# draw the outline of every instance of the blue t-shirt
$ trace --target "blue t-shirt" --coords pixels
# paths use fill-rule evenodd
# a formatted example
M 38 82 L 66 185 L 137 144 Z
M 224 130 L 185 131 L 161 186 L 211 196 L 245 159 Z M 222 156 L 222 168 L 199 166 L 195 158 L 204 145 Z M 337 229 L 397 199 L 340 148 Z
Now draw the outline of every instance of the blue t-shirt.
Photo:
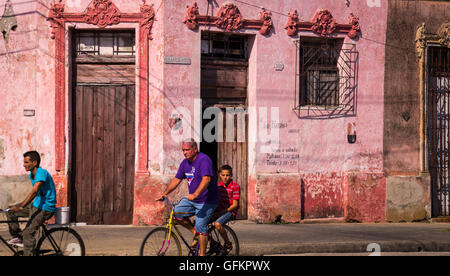
M 38 182 L 43 182 L 39 189 L 38 193 L 33 202 L 33 206 L 40 209 L 50 212 L 56 212 L 56 192 L 54 182 L 51 176 L 48 171 L 39 167 L 36 172 L 34 179 L 33 180 L 31 172 L 30 174 L 30 179 L 33 186 Z
M 179 179 L 187 179 L 189 187 L 189 193 L 191 194 L 195 192 L 200 184 L 203 177 L 206 176 L 212 177 L 208 186 L 203 193 L 198 196 L 193 202 L 200 203 L 205 203 L 218 204 L 218 189 L 217 185 L 216 176 L 211 159 L 205 154 L 199 152 L 195 160 L 191 163 L 188 159 L 184 159 L 180 165 L 179 169 L 175 177 Z

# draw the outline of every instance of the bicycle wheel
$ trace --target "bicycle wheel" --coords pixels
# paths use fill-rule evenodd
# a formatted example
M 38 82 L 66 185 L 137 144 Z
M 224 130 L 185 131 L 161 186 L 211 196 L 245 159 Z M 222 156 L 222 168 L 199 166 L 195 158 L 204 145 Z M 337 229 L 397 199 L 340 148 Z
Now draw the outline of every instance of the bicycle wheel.
M 228 253 L 224 246 L 224 238 L 216 228 L 212 227 L 209 234 L 209 241 L 207 251 L 207 255 L 212 256 L 239 256 L 239 244 L 237 236 L 233 230 L 227 225 L 222 225 L 223 229 L 224 229 L 227 236 L 232 245 L 232 249 Z
M 181 256 L 181 245 L 179 240 L 176 234 L 173 231 L 170 236 L 170 241 L 167 241 L 168 230 L 163 227 L 158 227 L 149 232 L 142 242 L 140 249 L 140 256 Z
M 35 252 L 37 256 L 85 256 L 85 246 L 83 241 L 79 234 L 74 230 L 70 228 L 66 227 L 60 227 L 51 229 L 39 239 L 36 248 L 36 252 Z

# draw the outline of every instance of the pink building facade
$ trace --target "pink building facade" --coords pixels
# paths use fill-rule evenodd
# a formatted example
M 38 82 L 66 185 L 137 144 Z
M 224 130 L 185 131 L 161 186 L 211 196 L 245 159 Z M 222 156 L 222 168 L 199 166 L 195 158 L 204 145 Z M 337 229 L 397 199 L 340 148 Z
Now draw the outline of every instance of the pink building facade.
M 42 153 L 42 164 L 54 177 L 58 192 L 58 206 L 72 206 L 72 220 L 106 224 L 131 223 L 135 225 L 158 224 L 162 222 L 163 208 L 155 199 L 166 187 L 183 158 L 179 143 L 184 138 L 193 137 L 199 141 L 200 150 L 212 156 L 217 166 L 232 162 L 242 187 L 241 218 L 267 223 L 279 218 L 289 223 L 318 219 L 345 221 L 378 222 L 386 221 L 387 186 L 383 160 L 385 59 L 388 1 L 293 1 L 205 1 L 166 1 L 92 0 L 35 1 L 25 5 L 18 1 L 2 0 L 0 7 L 12 7 L 17 22 L 0 41 L 1 86 L 0 133 L 0 152 L 1 204 L 12 204 L 24 195 L 28 185 L 21 162 L 23 152 L 34 149 Z M 103 33 L 119 34 L 117 41 L 133 41 L 134 45 L 111 42 L 112 52 L 91 37 L 102 37 Z M 228 109 L 244 113 L 236 126 L 224 128 Z M 123 121 L 117 106 L 121 87 L 128 87 Z M 242 136 L 240 141 L 225 139 L 231 128 Z M 117 107 L 111 114 L 106 111 L 110 102 Z M 129 40 L 119 36 L 124 32 L 135 37 Z M 113 91 L 113 101 L 108 102 L 108 91 Z M 218 115 L 223 114 L 223 121 L 216 120 Z M 108 128 L 109 117 L 114 127 Z M 88 97 L 89 91 L 98 96 Z

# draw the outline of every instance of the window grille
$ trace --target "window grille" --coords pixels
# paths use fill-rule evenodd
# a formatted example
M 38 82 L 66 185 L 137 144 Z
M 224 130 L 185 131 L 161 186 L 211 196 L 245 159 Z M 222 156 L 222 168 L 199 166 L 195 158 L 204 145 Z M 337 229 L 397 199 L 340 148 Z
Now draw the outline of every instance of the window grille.
M 429 167 L 431 179 L 432 205 L 432 216 L 450 216 L 450 131 L 450 48 L 433 46 L 428 48 L 427 53 L 428 60 L 427 65 L 427 73 L 428 83 L 427 87 L 428 133 L 428 149 Z
M 343 39 L 309 38 L 303 37 L 295 42 L 297 51 L 296 72 L 295 111 L 299 117 L 303 118 L 326 117 L 351 116 L 355 115 L 356 92 L 357 84 L 356 78 L 358 54 L 355 44 L 343 43 Z

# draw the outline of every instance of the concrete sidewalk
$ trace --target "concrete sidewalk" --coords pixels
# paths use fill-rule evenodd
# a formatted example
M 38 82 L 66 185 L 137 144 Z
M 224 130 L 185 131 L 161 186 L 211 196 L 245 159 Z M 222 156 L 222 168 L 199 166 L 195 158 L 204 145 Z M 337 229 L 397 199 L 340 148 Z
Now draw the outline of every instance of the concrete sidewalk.
M 445 251 L 450 252 L 450 223 L 384 223 L 374 224 L 352 223 L 289 224 L 258 224 L 248 221 L 237 221 L 230 225 L 235 231 L 239 239 L 241 256 L 254 256 L 284 254 L 321 253 L 367 253 L 369 243 L 379 244 L 381 252 L 415 252 L 424 251 L 428 252 Z M 145 236 L 153 227 L 117 226 L 75 226 L 76 231 L 84 238 L 87 255 L 126 256 L 133 256 L 138 255 L 141 242 Z M 0 228 L 0 233 L 5 237 L 9 236 L 5 228 Z M 188 232 L 185 237 L 190 237 Z

